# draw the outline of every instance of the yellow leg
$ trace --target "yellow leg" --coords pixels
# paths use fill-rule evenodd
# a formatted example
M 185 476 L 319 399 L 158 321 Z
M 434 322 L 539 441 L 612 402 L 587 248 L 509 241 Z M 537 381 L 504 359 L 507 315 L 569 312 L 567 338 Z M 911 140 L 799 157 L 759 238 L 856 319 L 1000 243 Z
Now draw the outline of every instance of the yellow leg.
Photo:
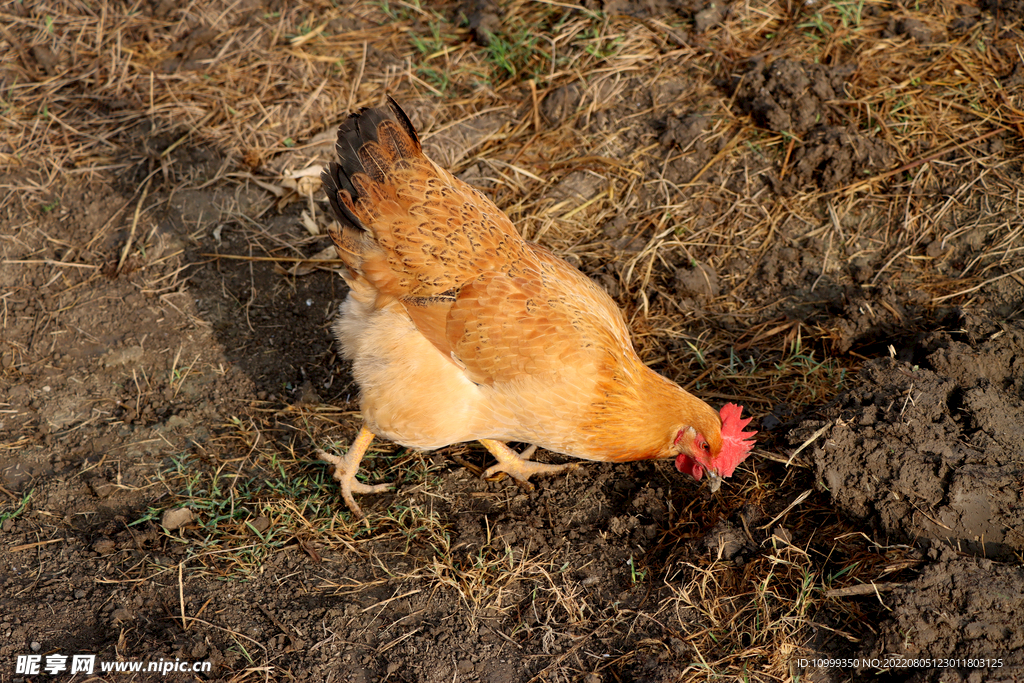
M 533 490 L 533 485 L 527 480 L 534 475 L 551 475 L 578 468 L 578 463 L 569 463 L 561 465 L 552 465 L 534 462 L 530 460 L 537 446 L 531 446 L 521 455 L 512 450 L 503 442 L 481 438 L 480 442 L 499 462 L 487 469 L 483 474 L 483 478 L 488 478 L 500 472 L 506 473 L 516 480 L 520 485 L 528 490 Z
M 356 475 L 361 461 L 374 436 L 364 425 L 355 440 L 343 456 L 329 453 L 321 449 L 317 449 L 317 454 L 320 459 L 334 465 L 333 478 L 340 483 L 343 497 L 347 505 L 354 515 L 359 518 L 364 518 L 363 512 L 353 497 L 352 493 L 376 493 L 385 491 L 391 488 L 391 484 L 367 485 L 356 480 Z

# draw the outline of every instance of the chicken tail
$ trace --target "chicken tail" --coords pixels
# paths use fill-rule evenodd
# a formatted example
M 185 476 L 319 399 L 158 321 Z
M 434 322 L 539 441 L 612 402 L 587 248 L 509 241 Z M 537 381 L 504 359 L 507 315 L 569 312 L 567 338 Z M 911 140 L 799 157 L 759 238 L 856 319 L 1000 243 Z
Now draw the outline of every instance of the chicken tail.
M 422 148 L 417 134 L 408 116 L 389 95 L 385 107 L 366 109 L 351 115 L 339 128 L 336 148 L 338 161 L 330 163 L 321 175 L 323 185 L 335 215 L 344 227 L 363 231 L 367 229 L 355 212 L 355 202 L 372 194 L 370 184 L 385 184 L 387 177 L 401 159 L 422 157 Z
M 416 132 L 407 115 L 392 98 L 388 96 L 386 106 L 361 111 L 351 115 L 339 128 L 336 146 L 337 158 L 321 174 L 323 186 L 341 229 L 330 229 L 329 233 L 346 268 L 341 271 L 350 288 L 376 292 L 378 307 L 383 306 L 392 297 L 401 295 L 401 289 L 391 268 L 389 254 L 379 241 L 383 235 L 387 241 L 394 217 L 403 215 L 407 210 L 401 206 L 397 179 L 401 174 L 400 169 L 429 162 L 424 155 Z
M 323 171 L 322 182 L 340 226 L 329 231 L 348 272 L 345 276 L 350 284 L 361 276 L 377 293 L 378 309 L 396 298 L 405 301 L 407 311 L 422 329 L 425 317 L 436 318 L 436 328 L 443 331 L 445 316 L 457 290 L 486 271 L 507 272 L 527 254 L 522 239 L 509 218 L 481 194 L 429 160 L 409 119 L 395 101 L 389 98 L 385 105 L 353 114 L 338 128 L 337 159 Z

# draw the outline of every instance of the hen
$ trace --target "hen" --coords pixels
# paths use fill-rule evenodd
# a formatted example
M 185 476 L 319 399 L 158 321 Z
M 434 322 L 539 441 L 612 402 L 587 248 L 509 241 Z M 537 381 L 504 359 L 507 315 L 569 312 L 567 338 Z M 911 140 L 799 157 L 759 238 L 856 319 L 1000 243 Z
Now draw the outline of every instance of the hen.
M 341 228 L 330 233 L 345 267 L 342 273 L 350 289 L 334 329 L 360 389 L 364 427 L 344 457 L 320 452 L 321 458 L 335 465 L 334 476 L 352 513 L 363 515 L 352 494 L 384 491 L 389 485 L 366 486 L 355 479 L 359 463 L 375 434 L 405 446 L 427 450 L 478 439 L 498 460 L 483 476 L 504 472 L 526 486 L 531 475 L 556 473 L 571 465 L 548 465 L 529 461 L 535 446 L 585 460 L 620 462 L 674 457 L 676 468 L 698 480 L 707 472 L 713 492 L 749 453 L 753 443 L 740 407 L 728 403 L 720 412 L 645 366 L 634 351 L 624 319 L 613 300 L 590 279 L 543 247 L 523 240 L 509 218 L 486 197 L 425 157 L 411 121 L 390 97 L 386 106 L 354 114 L 338 128 L 337 159 L 322 174 L 323 185 Z M 520 455 L 505 445 L 511 440 L 535 445 Z

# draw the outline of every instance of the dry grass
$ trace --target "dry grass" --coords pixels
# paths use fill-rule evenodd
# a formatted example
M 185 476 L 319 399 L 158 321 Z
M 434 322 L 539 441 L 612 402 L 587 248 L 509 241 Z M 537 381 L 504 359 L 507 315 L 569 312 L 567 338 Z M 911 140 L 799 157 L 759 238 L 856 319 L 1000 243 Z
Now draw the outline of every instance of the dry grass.
M 453 6 L 384 1 L 340 6 L 312 0 L 247 10 L 234 3 L 195 3 L 163 13 L 157 4 L 44 0 L 0 10 L 0 49 L 15 58 L 0 68 L 0 210 L 20 205 L 36 212 L 58 211 L 65 183 L 112 182 L 134 186 L 130 197 L 79 253 L 51 264 L 55 278 L 75 260 L 86 270 L 68 289 L 133 268 L 151 269 L 146 291 L 202 322 L 178 299 L 190 264 L 177 265 L 181 250 L 149 258 L 158 239 L 144 217 L 185 191 L 234 187 L 241 199 L 225 213 L 247 246 L 243 258 L 305 259 L 319 246 L 325 221 L 307 170 L 322 163 L 334 125 L 349 111 L 378 103 L 385 91 L 408 103 L 427 143 L 444 141 L 456 174 L 479 166 L 495 200 L 527 235 L 615 284 L 644 359 L 707 398 L 740 400 L 757 414 L 784 403 L 798 412 L 831 401 L 861 362 L 837 351 L 826 316 L 798 319 L 779 298 L 761 299 L 751 280 L 780 248 L 816 246 L 823 278 L 861 257 L 881 264 L 859 289 L 873 291 L 897 276 L 923 293 L 922 308 L 974 304 L 984 286 L 1007 278 L 1022 283 L 1019 150 L 1024 124 L 1022 89 L 1005 78 L 1023 59 L 988 16 L 955 32 L 960 2 L 937 2 L 926 14 L 874 0 L 803 3 L 733 3 L 725 20 L 699 36 L 686 24 L 569 9 L 565 3 L 513 1 L 504 9 L 502 31 L 486 48 L 474 42 Z M 794 680 L 792 661 L 826 631 L 853 642 L 870 607 L 829 596 L 829 590 L 880 580 L 908 568 L 905 548 L 876 548 L 813 496 L 769 528 L 744 530 L 757 553 L 747 565 L 688 559 L 689 542 L 749 504 L 778 512 L 808 484 L 807 476 L 775 468 L 779 481 L 764 480 L 762 460 L 729 495 L 676 512 L 656 547 L 631 559 L 632 581 L 648 590 L 645 604 L 595 604 L 554 553 L 510 546 L 496 537 L 472 546 L 455 539 L 444 516 L 415 494 L 436 491 L 437 463 L 386 445 L 386 467 L 369 458 L 371 476 L 404 484 L 400 498 L 362 525 L 342 510 L 322 466 L 310 463 L 309 447 L 353 431 L 355 413 L 269 403 L 235 412 L 204 452 L 180 453 L 156 479 L 166 495 L 138 523 L 181 503 L 202 514 L 195 533 L 175 540 L 187 547 L 187 561 L 218 577 L 252 576 L 272 554 L 295 545 L 317 562 L 323 548 L 346 549 L 379 569 L 378 578 L 326 583 L 316 590 L 331 594 L 356 594 L 382 583 L 456 595 L 473 615 L 494 611 L 512 618 L 509 643 L 539 637 L 544 655 L 539 681 L 615 672 L 650 655 L 671 651 L 680 680 Z M 854 65 L 845 94 L 826 105 L 836 123 L 880 140 L 893 155 L 889 166 L 839 187 L 802 186 L 786 196 L 767 190 L 766 178 L 785 180 L 804 139 L 769 129 L 738 110 L 730 82 L 743 81 L 751 60 L 780 57 L 809 63 Z M 711 118 L 699 142 L 666 150 L 649 129 L 630 138 L 633 123 L 693 113 Z M 697 306 L 681 305 L 675 293 L 674 271 L 697 261 L 722 273 L 720 294 Z M 176 397 L 196 361 L 182 355 L 163 384 L 138 378 L 134 400 L 168 386 Z M 553 123 L 544 118 L 544 99 L 571 82 L 580 86 L 577 107 Z M 304 225 L 285 237 L 260 222 L 295 201 L 306 207 Z M 88 256 L 122 222 L 128 236 L 105 271 Z M 934 40 L 919 42 L 892 29 L 900 19 L 922 19 Z M 627 245 L 603 228 L 618 216 L 628 216 Z M 487 129 L 450 138 L 468 121 L 492 114 Z M 24 346 L 12 339 L 5 373 L 15 373 Z M 948 246 L 969 233 L 978 247 L 965 257 Z M 203 170 L 190 153 L 211 149 L 217 162 Z M 161 567 L 137 567 L 133 580 L 171 570 Z M 254 285 L 238 299 L 247 310 L 260 295 Z M 21 514 L 27 499 L 0 513 L 0 521 Z M 621 649 L 613 655 L 588 652 L 612 641 Z M 212 219 L 195 215 L 195 240 Z M 391 561 L 398 555 L 413 559 L 402 569 Z M 529 594 L 532 616 L 518 610 Z M 588 178 L 586 197 L 571 195 Z
M 1020 58 L 991 37 L 992 25 L 984 20 L 956 35 L 944 32 L 961 15 L 952 1 L 924 14 L 883 12 L 884 2 L 832 2 L 791 15 L 770 4 L 737 8 L 696 42 L 712 48 L 677 47 L 678 30 L 659 22 L 572 11 L 549 3 L 512 3 L 502 36 L 486 49 L 471 43 L 465 28 L 450 22 L 454 8 L 426 9 L 415 3 L 379 3 L 344 9 L 310 2 L 271 12 L 242 10 L 230 5 L 195 6 L 161 17 L 111 4 L 43 3 L 6 16 L 5 46 L 19 58 L 5 69 L 1 161 L 10 168 L 36 171 L 8 176 L 6 202 L 31 195 L 44 208 L 58 178 L 159 168 L 166 180 L 188 174 L 172 153 L 182 146 L 216 148 L 223 160 L 208 184 L 223 178 L 281 186 L 283 165 L 293 172 L 322 160 L 303 148 L 323 149 L 319 139 L 346 111 L 376 103 L 386 90 L 406 98 L 439 97 L 444 106 L 431 110 L 424 137 L 479 112 L 513 104 L 509 124 L 473 148 L 451 170 L 458 172 L 481 161 L 495 168 L 495 196 L 524 232 L 588 263 L 625 258 L 593 239 L 593 229 L 615 215 L 629 214 L 634 234 L 647 243 L 620 268 L 619 278 L 646 318 L 664 266 L 681 258 L 696 258 L 716 267 L 743 256 L 756 263 L 774 244 L 774 234 L 787 225 L 818 226 L 832 243 L 833 258 L 854 258 L 865 250 L 886 252 L 886 264 L 873 275 L 876 284 L 900 268 L 923 266 L 916 251 L 938 235 L 947 238 L 966 197 L 980 194 L 972 184 L 956 186 L 968 165 L 977 182 L 1004 185 L 985 194 L 1013 202 L 1004 162 L 994 163 L 986 144 L 993 136 L 1019 133 L 1023 124 L 1019 99 L 999 81 Z M 751 179 L 766 172 L 767 164 L 751 167 L 750 149 L 785 176 L 798 136 L 761 129 L 717 93 L 713 79 L 742 76 L 745 60 L 775 54 L 781 45 L 788 59 L 857 65 L 844 99 L 828 103 L 846 125 L 878 136 L 895 155 L 894 167 L 829 192 L 804 192 L 783 202 L 763 194 L 741 196 L 699 171 L 684 185 L 645 173 L 654 162 L 654 141 L 629 150 L 615 132 L 592 135 L 585 126 L 619 97 L 638 96 L 637 81 L 655 90 L 651 106 L 630 113 L 630 119 L 681 112 L 690 100 L 713 101 L 714 126 L 702 142 L 722 147 L 709 166 L 718 177 L 740 173 Z M 578 78 L 585 88 L 578 110 L 555 127 L 546 125 L 538 109 L 547 93 Z M 578 170 L 603 175 L 604 191 L 581 207 L 577 200 L 551 201 L 551 189 Z M 975 284 L 1015 255 L 1013 230 L 992 226 L 993 252 L 960 274 Z M 939 40 L 923 44 L 892 32 L 889 21 L 920 17 Z M 685 79 L 691 89 L 659 102 L 656 85 Z M 850 216 L 872 216 L 872 204 L 880 213 L 871 225 L 846 226 Z M 758 307 L 734 301 L 743 319 L 757 317 Z M 834 225 L 822 225 L 819 208 L 829 205 Z M 902 197 L 901 216 L 881 214 L 900 204 L 892 198 Z M 935 294 L 950 295 L 952 284 L 941 282 Z M 659 319 L 656 333 L 670 332 Z M 949 196 L 936 206 L 935 192 Z M 726 292 L 743 281 L 724 282 Z

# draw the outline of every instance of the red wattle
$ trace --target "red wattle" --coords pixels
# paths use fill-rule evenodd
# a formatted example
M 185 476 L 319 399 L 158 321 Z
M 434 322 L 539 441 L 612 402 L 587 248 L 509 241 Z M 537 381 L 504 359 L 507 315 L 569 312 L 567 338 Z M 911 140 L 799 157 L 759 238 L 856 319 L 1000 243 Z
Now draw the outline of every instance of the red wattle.
M 702 478 L 705 469 L 698 463 L 687 455 L 680 453 L 675 460 L 675 465 L 678 471 L 691 476 L 698 481 Z

